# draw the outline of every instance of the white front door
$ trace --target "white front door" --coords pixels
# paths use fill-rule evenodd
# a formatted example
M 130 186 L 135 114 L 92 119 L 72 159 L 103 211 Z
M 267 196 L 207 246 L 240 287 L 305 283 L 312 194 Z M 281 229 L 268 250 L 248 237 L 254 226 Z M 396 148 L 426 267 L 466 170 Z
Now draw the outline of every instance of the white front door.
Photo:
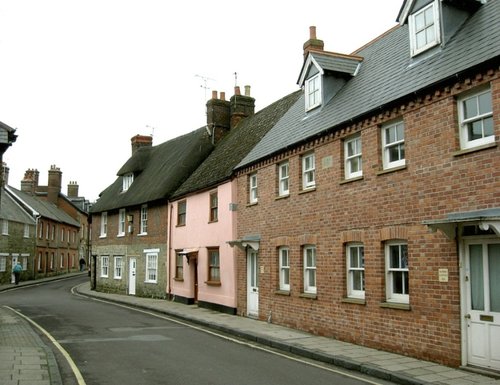
M 467 241 L 465 246 L 466 258 L 466 269 L 465 273 L 466 289 L 466 312 L 465 316 L 467 333 L 467 354 L 468 364 L 499 370 L 500 366 L 500 242 L 491 240 Z
M 11 283 L 15 283 L 15 276 L 13 270 L 13 268 L 17 265 L 18 261 L 18 256 L 12 256 L 12 270 L 11 279 Z
M 248 247 L 247 252 L 247 315 L 252 316 L 258 317 L 259 296 L 258 291 L 258 252 Z
M 136 272 L 137 268 L 136 264 L 137 264 L 136 258 L 130 258 L 129 261 L 129 281 L 128 294 L 131 295 L 135 295 L 136 293 Z

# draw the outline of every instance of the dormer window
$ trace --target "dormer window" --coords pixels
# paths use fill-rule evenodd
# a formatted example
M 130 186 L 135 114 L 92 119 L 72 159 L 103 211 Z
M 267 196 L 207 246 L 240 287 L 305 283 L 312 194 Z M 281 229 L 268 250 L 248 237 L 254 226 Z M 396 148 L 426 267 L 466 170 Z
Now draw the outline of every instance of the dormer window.
M 412 56 L 417 55 L 440 43 L 439 5 L 437 0 L 434 0 L 433 2 L 410 15 L 409 19 L 411 51 Z
M 320 105 L 321 105 L 321 76 L 319 73 L 314 76 L 306 81 L 306 110 L 310 110 Z
M 133 182 L 134 178 L 134 174 L 132 173 L 128 173 L 122 176 L 122 191 L 124 192 L 128 190 Z

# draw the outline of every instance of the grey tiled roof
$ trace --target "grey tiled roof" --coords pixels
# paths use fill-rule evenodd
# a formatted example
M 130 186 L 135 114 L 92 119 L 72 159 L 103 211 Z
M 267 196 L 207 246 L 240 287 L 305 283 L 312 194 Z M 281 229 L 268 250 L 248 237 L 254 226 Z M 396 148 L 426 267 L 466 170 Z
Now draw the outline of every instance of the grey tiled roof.
M 18 204 L 14 200 L 2 187 L 1 195 L 0 214 L 0 219 L 6 219 L 10 221 L 21 223 L 34 224 L 35 222 L 34 218 L 30 215 Z
M 262 138 L 286 112 L 300 96 L 301 92 L 297 91 L 275 102 L 251 116 L 244 119 L 234 128 L 217 144 L 215 149 L 205 161 L 191 175 L 171 197 L 174 198 L 196 191 L 212 187 L 230 178 L 234 168 L 243 158 Z
M 210 153 L 214 148 L 204 126 L 189 133 L 152 147 L 142 147 L 129 159 L 119 171 L 119 175 L 129 172 L 135 172 L 133 183 L 127 191 L 122 192 L 122 179 L 120 175 L 113 183 L 101 193 L 100 197 L 91 209 L 91 213 L 95 213 L 133 206 L 168 198 L 187 178 Z
M 500 1 L 489 1 L 470 17 L 452 38 L 432 55 L 424 58 L 410 58 L 410 51 L 408 25 L 395 27 L 379 38 L 355 53 L 363 58 L 359 71 L 326 105 L 306 116 L 304 99 L 303 95 L 284 117 L 242 161 L 237 167 L 242 167 L 279 152 L 283 149 L 305 141 L 335 127 L 372 112 L 390 103 L 457 75 L 484 62 L 494 60 L 498 62 L 500 51 Z
M 67 224 L 78 227 L 80 227 L 80 223 L 64 211 L 60 209 L 52 203 L 43 199 L 39 199 L 35 196 L 28 194 L 9 186 L 9 190 L 16 196 L 18 197 L 24 202 L 39 213 L 43 217 L 48 218 L 54 221 Z

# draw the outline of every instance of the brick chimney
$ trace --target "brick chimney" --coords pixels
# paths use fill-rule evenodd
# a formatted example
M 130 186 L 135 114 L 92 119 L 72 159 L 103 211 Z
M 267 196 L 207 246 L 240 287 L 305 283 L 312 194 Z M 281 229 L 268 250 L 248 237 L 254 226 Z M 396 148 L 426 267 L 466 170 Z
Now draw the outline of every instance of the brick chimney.
M 47 196 L 48 201 L 57 205 L 58 200 L 61 189 L 62 172 L 60 170 L 56 165 L 52 165 L 48 173 L 48 177 Z
M 133 155 L 139 148 L 144 147 L 152 147 L 153 140 L 153 136 L 143 135 L 137 135 L 131 138 L 132 154 Z
M 254 114 L 255 110 L 255 99 L 250 96 L 250 86 L 246 84 L 245 89 L 245 95 L 241 95 L 240 88 L 239 86 L 235 86 L 235 91 L 233 95 L 230 100 L 230 107 L 231 114 L 230 127 L 231 129 L 237 126 L 238 123 L 243 119 Z
M 25 173 L 23 180 L 21 182 L 21 191 L 34 195 L 35 192 L 38 187 L 39 174 L 38 170 L 34 169 L 28 169 Z
M 304 43 L 303 48 L 304 52 L 303 54 L 305 59 L 310 51 L 323 51 L 324 47 L 324 42 L 316 37 L 316 27 L 314 26 L 310 26 L 309 29 L 310 35 L 309 40 Z
M 8 183 L 9 175 L 9 171 L 10 171 L 5 162 L 3 162 L 2 166 L 1 185 L 3 187 L 4 187 L 9 184 Z
M 70 181 L 68 185 L 67 186 L 67 196 L 70 198 L 74 198 L 78 197 L 79 190 L 79 186 L 77 182 L 75 181 Z
M 217 90 L 213 90 L 211 99 L 207 101 L 206 106 L 207 110 L 207 129 L 213 137 L 212 139 L 215 144 L 230 128 L 230 102 L 225 100 L 225 93 L 221 92 L 219 98 Z

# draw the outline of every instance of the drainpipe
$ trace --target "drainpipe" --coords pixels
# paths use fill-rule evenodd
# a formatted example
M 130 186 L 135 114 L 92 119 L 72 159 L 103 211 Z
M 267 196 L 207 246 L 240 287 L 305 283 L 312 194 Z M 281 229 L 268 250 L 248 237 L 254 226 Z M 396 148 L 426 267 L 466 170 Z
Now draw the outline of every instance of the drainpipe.
M 169 202 L 167 202 L 167 210 L 169 210 L 167 218 L 167 252 L 166 265 L 167 281 L 167 285 L 166 290 L 168 299 L 170 300 L 171 294 L 171 287 L 170 266 L 171 244 L 172 213 L 173 209 L 173 204 Z
M 35 221 L 35 225 L 34 244 L 34 248 L 33 265 L 32 270 L 33 268 L 33 279 L 37 279 L 37 264 L 35 264 L 35 258 L 37 258 L 37 242 L 38 232 L 39 220 L 42 216 L 38 213 L 36 212 L 34 213 Z

